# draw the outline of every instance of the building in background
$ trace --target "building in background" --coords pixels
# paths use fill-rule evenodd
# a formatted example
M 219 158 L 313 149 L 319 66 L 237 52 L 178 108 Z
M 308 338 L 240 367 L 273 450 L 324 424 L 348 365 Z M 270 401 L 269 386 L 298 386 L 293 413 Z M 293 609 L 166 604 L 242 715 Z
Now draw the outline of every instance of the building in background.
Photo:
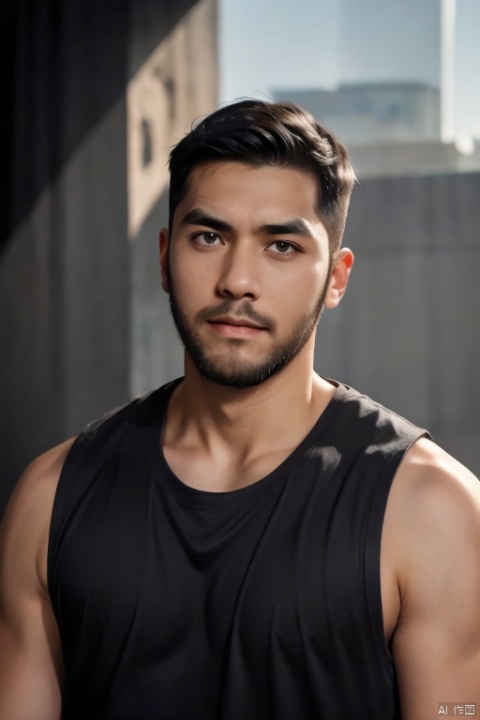
M 276 89 L 272 94 L 275 99 L 290 99 L 311 111 L 317 119 L 333 131 L 348 147 L 357 175 L 361 178 L 416 174 L 433 174 L 441 172 L 468 172 L 480 170 L 480 151 L 477 143 L 466 153 L 454 140 L 444 141 L 441 136 L 441 104 L 440 90 L 434 87 L 410 82 L 371 82 L 340 86 L 337 90 L 312 90 Z
M 286 97 L 309 109 L 319 120 L 329 127 L 335 128 L 336 132 L 348 146 L 371 145 L 377 143 L 439 141 L 441 136 L 440 109 L 440 90 L 436 87 L 410 82 L 371 82 L 342 85 L 336 90 L 275 90 L 275 98 Z
M 440 133 L 443 140 L 451 140 L 453 135 L 453 100 L 455 12 L 455 0 L 387 0 L 340 0 L 340 83 L 359 83 L 386 81 L 392 83 L 417 83 L 438 89 L 440 93 Z
M 340 0 L 339 50 L 340 84 L 336 89 L 273 89 L 274 99 L 288 98 L 307 108 L 326 126 L 332 128 L 348 147 L 357 173 L 359 177 L 376 177 L 409 173 L 424 174 L 453 171 L 474 171 L 480 169 L 480 154 L 474 142 L 467 152 L 455 141 L 454 114 L 455 0 L 426 0 L 422 3 L 400 0 L 391 0 L 387 3 L 381 0 Z

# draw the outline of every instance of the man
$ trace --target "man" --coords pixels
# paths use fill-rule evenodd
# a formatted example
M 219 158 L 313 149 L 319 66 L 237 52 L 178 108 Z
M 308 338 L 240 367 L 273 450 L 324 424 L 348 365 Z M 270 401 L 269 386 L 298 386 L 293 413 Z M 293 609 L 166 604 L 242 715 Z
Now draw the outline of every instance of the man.
M 0 720 L 44 720 L 80 718 L 198 720 L 390 720 L 427 720 L 438 715 L 480 712 L 480 489 L 475 477 L 433 443 L 426 433 L 355 391 L 313 372 L 314 333 L 323 307 L 334 308 L 345 293 L 354 255 L 340 244 L 354 177 L 345 149 L 306 112 L 293 104 L 246 101 L 221 109 L 201 122 L 171 153 L 170 229 L 160 232 L 162 286 L 169 293 L 173 318 L 185 347 L 185 377 L 91 425 L 81 436 L 48 452 L 29 467 L 16 488 L 3 522 L 1 559 Z

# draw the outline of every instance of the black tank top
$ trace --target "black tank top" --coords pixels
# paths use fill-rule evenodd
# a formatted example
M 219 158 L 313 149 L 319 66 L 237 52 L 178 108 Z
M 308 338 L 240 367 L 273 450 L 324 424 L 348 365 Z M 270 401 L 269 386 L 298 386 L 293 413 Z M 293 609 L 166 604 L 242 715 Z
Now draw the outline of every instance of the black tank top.
M 253 485 L 231 492 L 204 492 L 184 485 L 171 471 L 163 456 L 159 439 L 166 406 L 176 381 L 91 426 L 75 441 L 64 465 L 55 499 L 50 534 L 48 562 L 49 591 L 60 632 L 66 670 L 63 712 L 64 720 L 392 720 L 398 713 L 393 665 L 384 639 L 379 570 L 381 531 L 388 494 L 398 464 L 409 447 L 424 432 L 345 385 L 338 385 L 331 401 L 308 436 L 278 468 Z

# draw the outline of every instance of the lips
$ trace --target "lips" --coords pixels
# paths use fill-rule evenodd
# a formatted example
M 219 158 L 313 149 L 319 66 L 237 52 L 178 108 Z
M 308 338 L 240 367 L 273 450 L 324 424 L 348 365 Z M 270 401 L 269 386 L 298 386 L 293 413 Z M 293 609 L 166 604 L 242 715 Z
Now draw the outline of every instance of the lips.
M 208 321 L 208 323 L 214 332 L 224 337 L 242 339 L 256 336 L 266 330 L 266 328 L 256 324 L 246 318 L 220 317 Z
M 236 327 L 243 327 L 252 328 L 258 330 L 265 330 L 266 328 L 255 323 L 246 318 L 230 317 L 226 316 L 212 319 L 208 321 L 211 324 L 217 324 L 228 325 Z

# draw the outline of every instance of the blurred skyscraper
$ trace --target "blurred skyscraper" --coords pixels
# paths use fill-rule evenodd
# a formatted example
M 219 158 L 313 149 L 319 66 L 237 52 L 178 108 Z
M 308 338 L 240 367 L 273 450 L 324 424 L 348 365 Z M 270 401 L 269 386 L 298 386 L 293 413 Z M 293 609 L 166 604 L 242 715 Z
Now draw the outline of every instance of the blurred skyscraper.
M 480 167 L 480 154 L 477 148 L 474 153 L 466 154 L 460 151 L 455 142 L 454 113 L 455 0 L 424 0 L 420 3 L 409 0 L 339 0 L 338 31 L 338 86 L 334 89 L 311 88 L 274 90 L 274 97 L 291 99 L 306 107 L 328 127 L 332 128 L 349 147 L 358 175 L 365 177 L 409 173 L 431 173 L 476 169 Z
M 441 102 L 440 123 L 442 139 L 453 139 L 453 67 L 455 24 L 455 0 L 361 0 L 341 0 L 340 13 L 340 78 L 341 84 L 383 82 L 408 82 L 419 83 L 439 89 Z
M 277 91 L 275 95 L 289 98 L 306 107 L 328 127 L 332 128 L 350 147 L 361 147 L 394 142 L 410 142 L 439 141 L 441 136 L 440 90 L 436 87 L 416 82 L 374 81 L 342 84 L 335 90 L 324 90 L 318 89 Z
M 387 81 L 415 81 L 439 87 L 441 80 L 440 58 L 441 50 L 441 0 L 360 0 L 340 0 L 340 63 L 340 79 L 341 83 Z

